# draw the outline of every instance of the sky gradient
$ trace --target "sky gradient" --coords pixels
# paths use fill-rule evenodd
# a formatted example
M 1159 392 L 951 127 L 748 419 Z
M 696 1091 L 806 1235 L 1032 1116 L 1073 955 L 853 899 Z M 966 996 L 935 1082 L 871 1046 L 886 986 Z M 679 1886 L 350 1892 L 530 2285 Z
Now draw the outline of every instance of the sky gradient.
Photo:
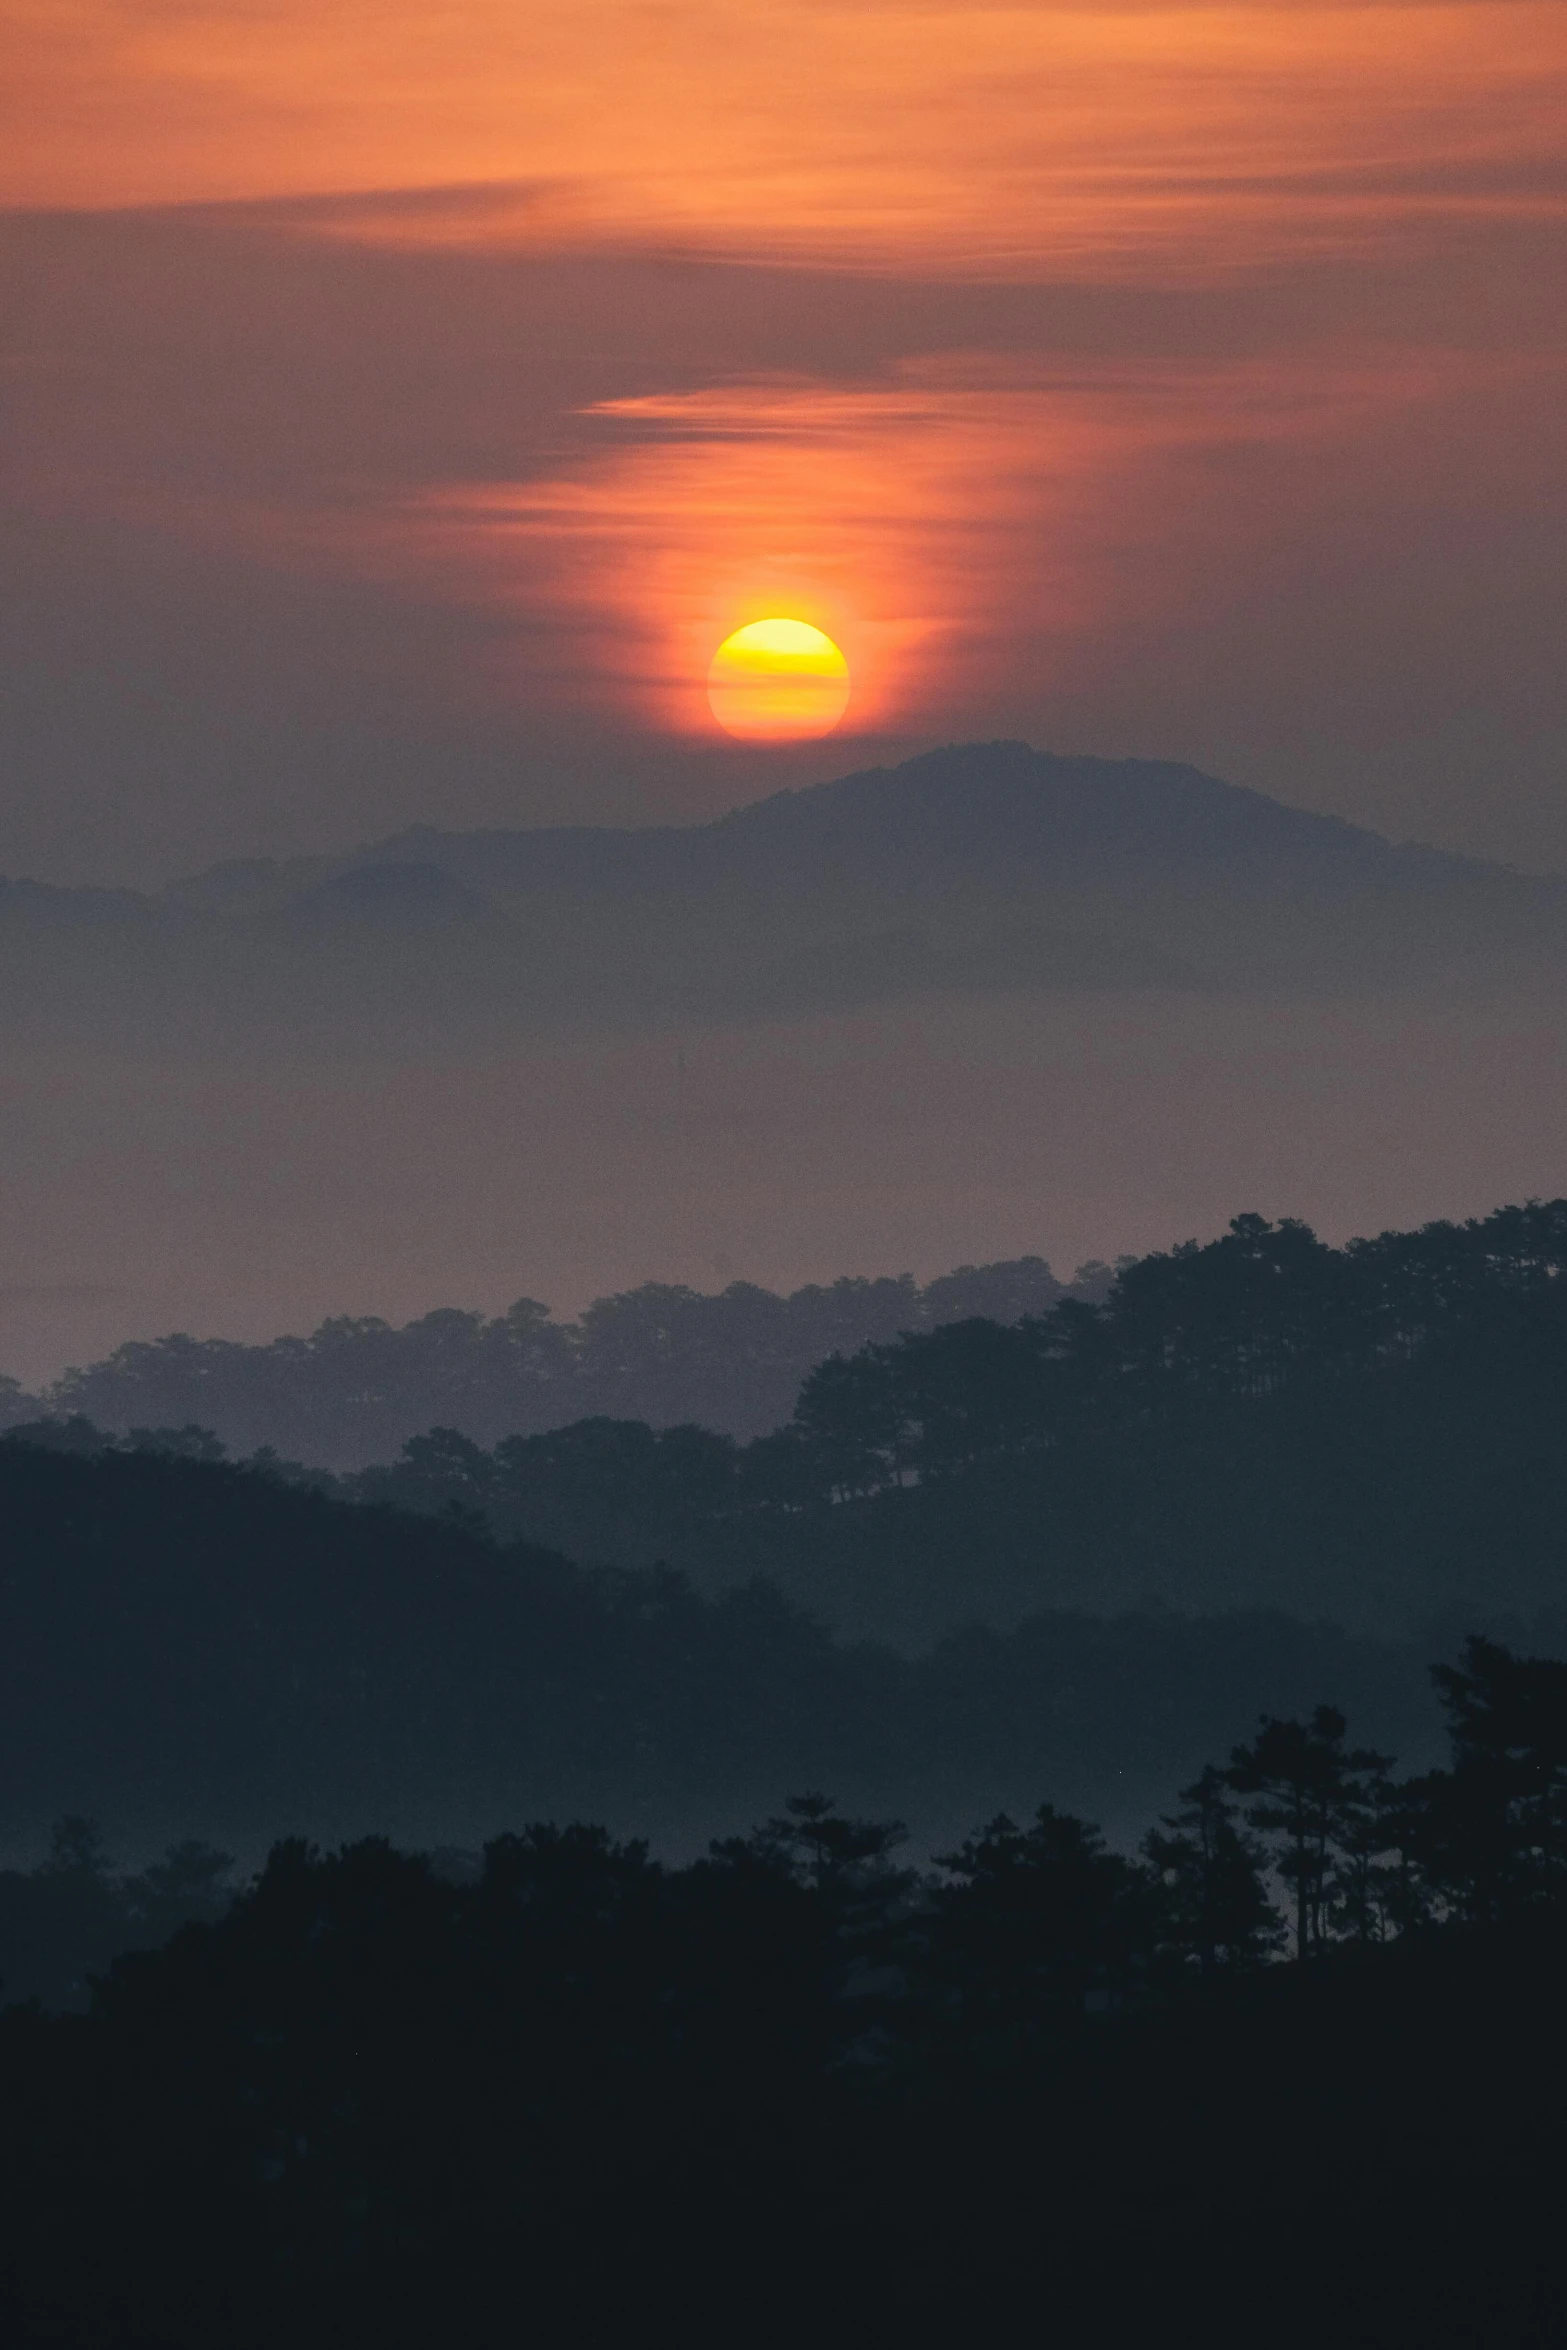
M 57 879 L 158 882 L 222 856 L 339 846 L 405 825 L 682 819 L 944 739 L 1020 735 L 1053 748 L 1184 758 L 1287 799 L 1530 865 L 1567 866 L 1566 503 L 1567 11 L 1543 5 L 965 8 L 740 0 L 547 7 L 24 3 L 11 17 L 0 139 L 0 494 L 3 498 L 0 867 Z M 827 629 L 848 655 L 855 691 L 839 733 L 807 748 L 735 745 L 717 731 L 705 692 L 712 651 L 732 629 L 779 610 Z
M 989 7 L 841 0 L 11 0 L 0 50 L 0 874 L 154 888 L 225 859 L 342 850 L 407 828 L 682 822 L 946 742 L 1021 738 L 1049 750 L 1174 761 L 1406 838 L 1567 872 L 1567 9 L 1562 0 Z M 17 1009 L 0 1056 L 0 1366 L 31 1378 L 171 1327 L 264 1338 L 333 1313 L 584 1301 L 648 1278 L 780 1285 L 1042 1251 L 1059 1266 L 1218 1231 L 1239 1210 L 1305 1215 L 1333 1238 L 1567 1189 L 1560 1001 L 1214 1000 L 1198 990 L 930 996 L 880 1008 L 632 1036 L 606 1024 L 461 1046 L 428 1004 L 397 1051 L 320 1050 L 287 1018 L 261 1048 L 198 1047 L 202 994 L 133 1053 L 117 1036 L 139 1001 L 133 961 L 84 1043 L 44 1043 L 53 981 Z M 743 742 L 720 731 L 707 691 L 715 649 L 737 629 L 780 613 L 824 630 L 847 655 L 853 692 L 838 730 L 817 742 Z M 85 943 L 50 967 L 80 981 Z

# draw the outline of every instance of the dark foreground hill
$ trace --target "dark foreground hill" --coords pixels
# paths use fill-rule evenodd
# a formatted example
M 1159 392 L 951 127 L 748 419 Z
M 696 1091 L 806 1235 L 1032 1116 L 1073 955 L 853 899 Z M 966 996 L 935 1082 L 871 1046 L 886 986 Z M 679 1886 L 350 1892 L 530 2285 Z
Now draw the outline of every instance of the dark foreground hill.
M 927 1870 L 902 1867 L 896 1824 L 855 1819 L 813 1794 L 678 1869 L 586 1825 L 500 1835 L 468 1867 L 440 1866 L 375 1839 L 331 1856 L 283 1842 L 227 1916 L 116 1965 L 87 2016 L 0 2015 L 0 2316 L 10 2340 L 215 2350 L 679 2338 L 694 2345 L 1032 2340 L 1136 2350 L 1149 2342 L 1402 2350 L 1554 2350 L 1567 2336 L 1560 2234 L 1567 2082 L 1567 1670 L 1475 1641 L 1438 1681 L 1450 1723 L 1449 1766 L 1403 1782 L 1329 1710 L 1273 1722 L 1196 1782 L 1134 1861 L 1048 1803 L 1025 1824 L 993 1817 Z
M 318 1836 L 386 1829 L 428 1844 L 469 1844 L 516 1818 L 589 1814 L 676 1848 L 752 1818 L 787 1786 L 825 1783 L 864 1808 L 898 1808 L 922 1836 L 939 1840 L 990 1808 L 1054 1797 L 1119 1821 L 1157 1805 L 1203 1758 L 1244 1733 L 1259 1705 L 1290 1712 L 1327 1694 L 1404 1755 L 1417 1760 L 1435 1734 L 1420 1650 L 1258 1612 L 1218 1617 L 1039 1615 L 1005 1635 L 972 1627 L 940 1641 L 921 1659 L 838 1641 L 763 1585 L 702 1597 L 669 1570 L 588 1572 L 534 1546 L 496 1543 L 468 1523 L 338 1501 L 253 1471 L 144 1453 L 46 1451 L 0 1443 L 0 1784 L 11 1851 L 38 1851 L 59 1814 L 95 1817 L 117 1850 L 137 1856 L 193 1837 L 254 1853 L 285 1821 Z
M 1567 2085 L 1559 1934 L 1388 1954 L 1149 2018 L 1110 2018 L 1027 2061 L 894 2090 L 821 2075 L 769 2010 L 790 1957 L 754 1934 L 720 1948 L 718 1977 L 687 2065 L 647 2062 L 641 1988 L 604 1969 L 539 2012 L 499 1950 L 465 2006 L 450 2003 L 409 1918 L 411 1944 L 390 1961 L 357 1919 L 312 1964 L 296 1933 L 225 1982 L 196 1950 L 118 1991 L 106 2022 L 0 2021 L 0 2318 L 10 2342 L 54 2350 L 334 2350 L 351 2341 L 420 2350 L 432 2342 L 582 2344 L 677 2336 L 696 2350 L 765 2346 L 1044 2339 L 1079 2350 L 1249 2350 L 1260 2339 L 1291 2350 L 1558 2350 L 1567 2335 L 1558 2244 L 1566 2181 L 1558 2116 Z
M 275 1886 L 273 1944 L 240 1965 L 192 1947 L 117 1989 L 103 2022 L 0 2021 L 0 2316 L 9 2342 L 54 2350 L 331 2350 L 360 2341 L 408 2350 L 447 2340 L 562 2345 L 668 2337 L 696 2346 L 901 2343 L 1041 2338 L 1079 2350 L 1207 2349 L 1558 2350 L 1567 2333 L 1560 2275 L 1563 1937 L 1498 1935 L 1305 1971 L 1148 2018 L 1107 2018 L 1010 2067 L 975 2067 L 900 2088 L 823 2075 L 801 2046 L 814 2018 L 776 2009 L 797 1956 L 758 1901 L 747 1933 L 690 1939 L 715 1972 L 686 2063 L 669 2062 L 652 2001 L 584 1935 L 596 1971 L 574 1986 L 558 1926 L 521 1968 L 501 1940 L 462 1997 L 450 1980 L 444 1924 L 396 1884 L 363 1886 L 358 1915 L 334 1915 L 337 1888 Z M 541 2002 L 533 1979 L 552 1963 L 562 1979 Z
M 22 1028 L 191 1045 L 228 1038 L 452 1040 L 564 1019 L 630 1024 L 775 1019 L 913 996 L 1118 989 L 1329 995 L 1561 978 L 1567 967 L 1567 883 L 1387 840 L 1169 763 L 1052 757 L 1016 742 L 964 746 L 769 799 L 703 826 L 452 834 L 425 827 L 338 858 L 221 867 L 156 896 L 10 882 L 0 886 L 0 984 Z

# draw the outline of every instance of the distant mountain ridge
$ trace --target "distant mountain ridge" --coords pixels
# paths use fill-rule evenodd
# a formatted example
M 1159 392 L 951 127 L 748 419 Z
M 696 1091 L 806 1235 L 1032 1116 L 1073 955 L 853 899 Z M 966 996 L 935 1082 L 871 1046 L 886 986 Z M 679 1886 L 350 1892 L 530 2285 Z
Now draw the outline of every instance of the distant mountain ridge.
M 1154 863 L 1342 881 L 1436 865 L 1500 875 L 1506 869 L 1424 848 L 1396 848 L 1379 835 L 1335 817 L 1299 810 L 1179 763 L 1055 756 L 1015 741 L 938 749 L 889 769 L 867 769 L 821 785 L 787 789 L 701 824 L 631 828 L 577 827 L 452 832 L 425 824 L 338 857 L 228 863 L 173 886 L 169 896 L 234 912 L 247 904 L 271 910 L 366 869 L 421 867 L 463 885 L 478 902 L 562 887 L 662 886 L 724 880 L 815 886 L 829 867 L 840 877 L 885 882 L 891 867 L 952 879 L 953 869 L 1013 873 L 1018 860 L 1080 876 L 1112 866 L 1119 881 Z
M 1346 992 L 1567 975 L 1567 882 L 1386 839 L 1172 763 L 1059 757 L 1004 742 L 959 746 L 772 797 L 696 826 L 451 832 L 424 825 L 341 856 L 223 864 L 155 895 L 0 884 L 0 979 L 24 1014 L 210 1028 L 214 1023 L 466 1027 L 580 1016 L 618 1021 L 769 1019 L 920 994 L 1137 988 L 1230 993 Z

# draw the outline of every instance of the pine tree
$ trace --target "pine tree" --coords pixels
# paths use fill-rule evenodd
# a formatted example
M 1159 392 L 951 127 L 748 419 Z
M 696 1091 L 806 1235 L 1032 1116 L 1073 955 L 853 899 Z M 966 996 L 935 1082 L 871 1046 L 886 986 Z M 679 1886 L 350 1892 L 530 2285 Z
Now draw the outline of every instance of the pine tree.
M 956 1988 L 975 2020 L 988 2019 L 1026 2041 L 1047 2015 L 1081 2014 L 1090 1993 L 1119 1994 L 1146 1970 L 1157 1936 L 1155 1888 L 1150 1873 L 1106 1849 L 1099 1830 L 1045 1803 L 1025 1829 L 1001 1814 L 954 1853 L 936 1859 L 954 1881 L 936 1894 L 935 1951 L 938 1968 Z
M 1283 1942 L 1284 1930 L 1265 1887 L 1266 1849 L 1238 1826 L 1238 1806 L 1227 1797 L 1225 1773 L 1209 1764 L 1193 1784 L 1179 1792 L 1183 1810 L 1168 1816 L 1145 1839 L 1141 1849 L 1160 1880 L 1165 1906 L 1165 1932 L 1184 1963 L 1197 1965 L 1205 1981 L 1219 1973 L 1261 1964 Z
M 1449 1717 L 1453 1767 L 1429 1774 L 1408 1789 L 1416 1857 L 1441 1906 L 1476 1921 L 1493 1921 L 1525 1911 L 1567 1902 L 1567 1664 L 1555 1659 L 1521 1658 L 1491 1640 L 1470 1637 L 1461 1667 L 1436 1666 L 1432 1676 Z
M 1309 1724 L 1264 1716 L 1252 1745 L 1235 1747 L 1224 1779 L 1235 1792 L 1254 1798 L 1245 1814 L 1249 1826 L 1282 1840 L 1274 1856 L 1274 1867 L 1291 1891 L 1294 1911 L 1295 1956 L 1304 1959 L 1325 1941 L 1335 1825 L 1344 1792 L 1344 1716 L 1332 1707 L 1318 1706 Z
M 1361 1943 L 1380 1942 L 1401 1928 L 1408 1914 L 1408 1881 L 1400 1850 L 1403 1822 L 1402 1791 L 1391 1778 L 1393 1758 L 1366 1748 L 1345 1754 L 1330 1829 L 1334 1855 L 1328 1882 L 1327 1921 L 1344 1937 Z

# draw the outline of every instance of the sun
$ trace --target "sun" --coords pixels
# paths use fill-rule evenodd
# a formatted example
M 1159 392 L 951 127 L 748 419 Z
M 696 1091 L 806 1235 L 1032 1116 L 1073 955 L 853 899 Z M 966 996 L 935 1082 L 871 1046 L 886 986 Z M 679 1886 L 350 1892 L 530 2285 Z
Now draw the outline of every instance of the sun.
M 715 719 L 731 736 L 760 741 L 802 740 L 828 734 L 842 718 L 850 697 L 849 667 L 839 647 L 818 628 L 793 618 L 771 617 L 743 626 L 724 640 L 713 657 L 708 676 L 708 699 Z

